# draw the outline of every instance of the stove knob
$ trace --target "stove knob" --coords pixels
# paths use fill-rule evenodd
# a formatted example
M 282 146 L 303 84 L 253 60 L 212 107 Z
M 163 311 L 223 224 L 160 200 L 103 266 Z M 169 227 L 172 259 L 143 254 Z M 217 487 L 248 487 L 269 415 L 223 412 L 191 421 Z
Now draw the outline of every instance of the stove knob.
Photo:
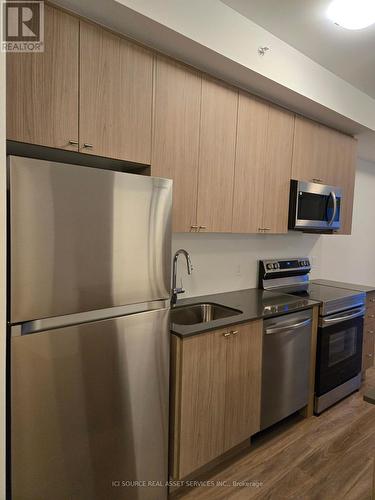
M 266 266 L 268 270 L 272 269 L 272 264 L 268 263 L 270 264 L 266 264 L 268 265 Z

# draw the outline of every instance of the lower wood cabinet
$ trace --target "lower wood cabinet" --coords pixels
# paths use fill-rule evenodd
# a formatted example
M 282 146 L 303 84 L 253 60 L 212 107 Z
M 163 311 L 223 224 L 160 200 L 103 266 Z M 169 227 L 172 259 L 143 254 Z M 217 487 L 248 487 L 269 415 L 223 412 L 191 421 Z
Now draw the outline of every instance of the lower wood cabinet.
M 375 291 L 367 293 L 366 307 L 366 311 L 364 323 L 363 345 L 362 366 L 362 372 L 364 372 L 370 367 L 374 366 L 375 342 Z
M 184 339 L 172 335 L 171 384 L 171 461 L 170 474 L 175 479 L 181 479 L 213 460 L 231 448 L 241 443 L 259 430 L 260 422 L 261 361 L 262 353 L 262 321 L 258 320 L 247 324 L 236 325 L 231 328 L 206 333 Z

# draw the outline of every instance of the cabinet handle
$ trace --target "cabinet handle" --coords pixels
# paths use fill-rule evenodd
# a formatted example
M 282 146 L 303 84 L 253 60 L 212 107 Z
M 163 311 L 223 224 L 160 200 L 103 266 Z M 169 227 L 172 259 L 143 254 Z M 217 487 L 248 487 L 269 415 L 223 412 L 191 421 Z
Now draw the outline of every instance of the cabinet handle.
M 68 141 L 69 145 L 73 145 L 78 146 L 79 144 L 79 142 L 74 140 L 70 140 Z
M 208 227 L 204 225 L 200 225 L 199 228 L 199 232 L 201 229 L 206 230 L 207 228 Z
M 269 231 L 272 229 L 270 228 L 259 228 L 257 229 L 261 232 Z
M 199 226 L 197 225 L 191 225 L 190 228 L 191 233 L 193 231 L 195 231 L 199 229 Z
M 371 302 L 375 302 L 375 298 L 371 298 L 370 301 Z
M 372 319 L 375 318 L 375 315 L 373 314 L 369 314 L 368 317 Z
M 233 330 L 235 331 L 230 331 L 230 335 L 231 334 L 234 336 L 238 334 L 240 332 L 237 330 Z
M 88 143 L 84 143 L 83 146 L 83 148 L 91 148 L 95 147 L 93 145 Z
M 323 182 L 322 179 L 317 178 L 313 178 L 312 181 L 316 183 L 322 183 Z
M 223 335 L 224 337 L 228 337 L 232 334 L 229 332 L 224 332 Z
M 373 356 L 373 354 L 366 354 L 367 357 L 372 358 Z

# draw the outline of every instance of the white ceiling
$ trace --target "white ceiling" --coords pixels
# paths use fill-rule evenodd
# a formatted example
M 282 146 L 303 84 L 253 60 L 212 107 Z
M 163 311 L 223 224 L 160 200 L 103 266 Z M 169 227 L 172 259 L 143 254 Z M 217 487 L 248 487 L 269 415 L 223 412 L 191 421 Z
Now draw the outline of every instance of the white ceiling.
M 331 0 L 221 0 L 221 1 L 306 55 L 318 63 L 369 95 L 375 99 L 375 25 L 361 31 L 352 31 L 339 27 L 326 18 L 325 12 Z

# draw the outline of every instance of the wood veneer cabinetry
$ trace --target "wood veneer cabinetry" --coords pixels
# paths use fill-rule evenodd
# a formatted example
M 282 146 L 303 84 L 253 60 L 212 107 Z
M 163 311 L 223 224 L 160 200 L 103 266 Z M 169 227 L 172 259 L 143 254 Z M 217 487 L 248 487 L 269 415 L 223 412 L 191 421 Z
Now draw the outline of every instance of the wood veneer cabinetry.
M 218 330 L 183 339 L 172 335 L 172 369 L 171 373 L 172 385 L 171 447 L 171 476 L 176 479 L 185 477 L 251 436 L 259 430 L 260 415 L 261 366 L 262 346 L 262 320 L 242 325 L 236 325 L 228 329 Z
M 295 179 L 341 187 L 343 191 L 342 214 L 342 223 L 341 234 L 351 234 L 353 200 L 355 177 L 357 142 L 354 138 L 302 117 L 297 116 L 295 120 L 295 126 L 292 171 L 292 178 Z
M 44 53 L 6 53 L 7 129 L 7 138 L 16 141 L 76 151 L 78 150 L 78 70 L 79 42 L 79 22 L 77 18 L 45 4 L 45 34 Z
M 152 159 L 152 175 L 173 179 L 173 231 L 178 232 L 188 232 L 197 228 L 197 188 L 201 93 L 202 78 L 198 72 L 191 70 L 168 59 L 158 56 L 156 60 L 155 79 L 155 109 Z
M 200 131 L 198 188 L 197 222 L 201 229 L 211 232 L 231 232 L 232 224 L 233 189 L 236 140 L 236 131 L 238 100 L 238 91 L 220 82 L 204 76 L 202 82 L 202 93 Z
M 93 24 L 81 21 L 80 26 L 80 151 L 86 153 L 147 164 L 151 163 L 152 88 L 153 74 L 153 56 L 151 52 Z
M 368 292 L 366 300 L 366 310 L 364 324 L 363 350 L 362 363 L 362 371 L 364 372 L 370 367 L 374 366 L 375 342 L 375 292 Z
M 242 232 L 249 233 L 259 232 L 282 233 L 287 231 L 289 180 L 293 178 L 340 186 L 343 190 L 341 233 L 348 234 L 351 230 L 355 168 L 356 142 L 353 138 L 307 119 L 294 115 L 202 73 L 162 56 L 90 22 L 85 21 L 47 4 L 45 8 L 45 52 L 37 54 L 7 54 L 7 139 L 150 165 L 153 174 L 174 179 L 174 231 Z
M 252 233 L 259 232 L 286 233 L 288 229 L 288 216 L 294 122 L 294 115 L 284 110 L 274 107 L 247 94 L 241 92 L 239 98 L 234 192 L 232 232 L 239 232 Z

